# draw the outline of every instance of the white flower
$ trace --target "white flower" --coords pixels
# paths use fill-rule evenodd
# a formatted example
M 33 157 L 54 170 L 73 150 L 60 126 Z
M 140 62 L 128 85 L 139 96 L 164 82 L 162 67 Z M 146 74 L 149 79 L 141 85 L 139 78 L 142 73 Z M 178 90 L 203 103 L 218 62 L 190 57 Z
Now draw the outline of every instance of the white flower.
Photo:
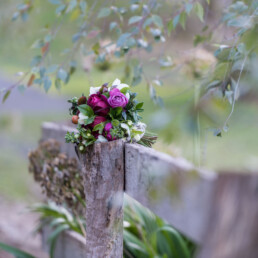
M 98 142 L 108 142 L 108 141 L 104 136 L 100 135 L 99 135 L 97 140 L 95 141 Z
M 117 80 L 116 78 L 112 84 L 112 86 L 114 86 L 121 91 L 123 88 L 128 87 L 129 89 L 129 85 L 122 83 L 121 82 L 117 77 Z M 130 95 L 131 94 L 127 93 L 125 95 L 128 100 L 130 99 Z
M 140 131 L 143 133 L 139 134 L 140 133 L 135 134 L 134 138 L 133 138 L 136 142 L 140 141 L 140 139 L 144 136 L 146 129 L 147 125 L 145 123 L 139 122 L 132 128 L 136 131 Z
M 90 95 L 95 94 L 102 88 L 100 87 L 90 87 Z
M 131 135 L 129 126 L 127 124 L 123 123 L 120 124 L 122 128 L 126 130 L 127 134 L 128 138 L 127 136 L 127 140 L 128 142 L 131 138 Z
M 88 116 L 83 115 L 85 114 L 79 113 L 79 117 L 78 122 L 80 124 L 84 124 L 84 122 L 87 118 L 88 120 Z
M 141 138 L 140 134 L 136 134 L 133 139 L 137 142 L 141 140 Z

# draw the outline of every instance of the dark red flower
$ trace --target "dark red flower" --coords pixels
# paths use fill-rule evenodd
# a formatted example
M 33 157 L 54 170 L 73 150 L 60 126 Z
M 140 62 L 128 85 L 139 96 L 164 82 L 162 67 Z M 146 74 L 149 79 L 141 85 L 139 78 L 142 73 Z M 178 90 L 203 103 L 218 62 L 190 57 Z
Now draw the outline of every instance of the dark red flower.
M 93 110 L 95 114 L 102 116 L 106 116 L 108 113 L 110 108 L 106 96 L 105 96 L 101 94 L 92 94 L 88 99 L 87 103 Z

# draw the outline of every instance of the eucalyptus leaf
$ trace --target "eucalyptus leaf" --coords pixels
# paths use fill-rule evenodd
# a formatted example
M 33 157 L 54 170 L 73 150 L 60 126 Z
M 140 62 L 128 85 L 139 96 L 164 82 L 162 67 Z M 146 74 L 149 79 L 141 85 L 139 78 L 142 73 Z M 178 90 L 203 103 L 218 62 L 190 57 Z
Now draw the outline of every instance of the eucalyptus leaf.
M 111 9 L 107 7 L 103 8 L 99 11 L 97 18 L 103 18 L 109 16 L 111 13 Z
M 142 16 L 134 16 L 130 18 L 128 22 L 129 25 L 136 23 L 142 20 Z

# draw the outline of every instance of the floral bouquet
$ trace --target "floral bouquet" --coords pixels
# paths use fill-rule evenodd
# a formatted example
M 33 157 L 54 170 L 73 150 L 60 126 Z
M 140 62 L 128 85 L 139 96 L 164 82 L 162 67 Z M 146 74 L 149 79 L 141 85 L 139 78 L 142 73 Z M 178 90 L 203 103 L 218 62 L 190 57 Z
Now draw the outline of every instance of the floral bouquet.
M 68 132 L 65 137 L 66 142 L 76 143 L 80 152 L 84 152 L 86 147 L 96 142 L 106 142 L 124 138 L 128 142 L 136 142 L 145 146 L 150 147 L 156 140 L 158 137 L 150 133 L 146 132 L 146 124 L 140 121 L 142 117 L 138 114 L 143 111 L 143 102 L 139 102 L 135 99 L 137 94 L 132 92 L 127 84 L 123 84 L 118 78 L 113 83 L 111 87 L 108 87 L 108 82 L 99 87 L 90 87 L 90 93 L 88 97 L 83 95 L 80 98 L 74 97 L 69 101 L 72 105 L 69 110 L 72 117 L 72 122 L 77 125 L 78 133 Z

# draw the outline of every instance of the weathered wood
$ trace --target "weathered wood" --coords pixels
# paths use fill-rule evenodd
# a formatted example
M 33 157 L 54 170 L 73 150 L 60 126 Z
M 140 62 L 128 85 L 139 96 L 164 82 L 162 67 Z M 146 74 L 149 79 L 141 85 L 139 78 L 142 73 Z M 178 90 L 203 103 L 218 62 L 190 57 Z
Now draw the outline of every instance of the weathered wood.
M 84 258 L 85 256 L 86 250 L 85 241 L 84 237 L 75 232 L 69 231 L 65 231 L 60 234 L 57 239 L 54 252 L 54 258 Z M 44 226 L 42 230 L 42 244 L 43 250 L 49 253 L 50 246 L 49 245 L 48 239 L 52 231 L 49 227 L 45 226 Z
M 84 181 L 86 200 L 86 250 L 85 257 L 92 258 L 102 258 L 106 257 L 115 258 L 121 258 L 123 255 L 123 207 L 124 185 L 124 142 L 121 140 L 104 143 L 97 143 L 88 147 L 87 148 L 85 154 L 79 154 L 79 159 L 82 164 L 82 170 Z
M 175 158 L 143 146 L 135 144 L 125 144 L 125 192 L 134 198 L 154 212 L 162 218 L 166 220 L 179 231 L 197 242 L 202 243 L 205 226 L 208 217 L 208 211 L 210 207 L 214 184 L 216 178 L 215 173 L 196 170 L 192 164 L 182 158 Z M 66 144 L 64 140 L 64 136 L 66 132 L 75 130 L 74 128 L 53 123 L 44 123 L 42 127 L 42 139 L 54 138 L 60 141 L 62 150 L 67 152 L 71 158 L 76 155 L 72 144 Z
M 206 222 L 208 218 L 208 211 L 210 207 L 214 184 L 216 177 L 214 173 L 196 170 L 192 164 L 181 158 L 176 158 L 136 144 L 125 144 L 125 192 L 164 219 L 181 232 L 187 236 L 200 243 L 202 242 Z
M 49 122 L 45 122 L 42 126 L 42 131 L 41 140 L 46 140 L 51 138 L 56 140 L 60 142 L 61 152 L 65 152 L 70 157 L 77 157 L 75 151 L 75 149 L 74 144 L 68 143 L 65 142 L 65 136 L 66 132 L 76 132 L 76 129 L 70 126 Z
M 212 201 L 212 206 L 209 213 L 209 220 L 205 235 L 205 241 L 198 257 L 203 258 L 258 258 L 258 246 L 257 242 L 258 238 L 258 174 L 220 174 L 215 187 L 214 195 Z

